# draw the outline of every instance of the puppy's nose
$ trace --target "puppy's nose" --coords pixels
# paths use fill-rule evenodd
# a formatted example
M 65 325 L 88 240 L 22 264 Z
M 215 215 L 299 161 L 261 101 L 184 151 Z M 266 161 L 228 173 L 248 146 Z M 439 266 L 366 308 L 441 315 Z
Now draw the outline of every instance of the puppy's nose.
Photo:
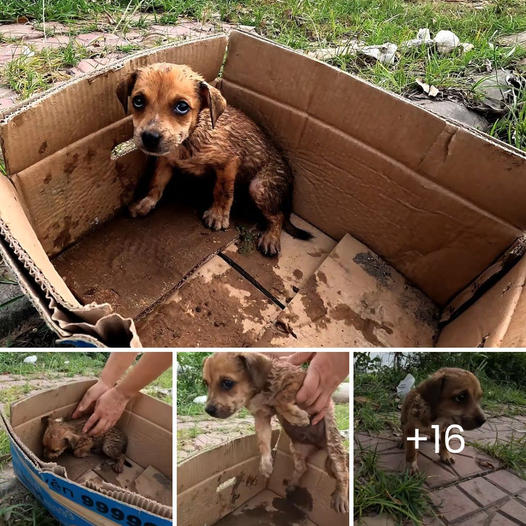
M 217 407 L 213 405 L 207 405 L 205 409 L 206 412 L 211 416 L 216 416 L 217 412 Z
M 476 420 L 479 427 L 483 425 L 486 421 L 486 418 L 484 414 L 482 414 L 477 416 L 477 420 Z
M 144 131 L 141 135 L 142 142 L 146 149 L 153 151 L 157 151 L 161 137 L 161 134 L 155 131 Z

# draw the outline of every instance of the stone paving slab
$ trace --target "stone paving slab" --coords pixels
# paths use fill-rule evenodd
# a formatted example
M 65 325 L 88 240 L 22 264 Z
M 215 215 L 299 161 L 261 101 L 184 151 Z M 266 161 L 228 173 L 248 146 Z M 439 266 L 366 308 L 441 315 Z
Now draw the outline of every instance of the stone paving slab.
M 439 457 L 434 451 L 434 443 L 430 441 L 420 443 L 418 458 L 419 471 L 427 476 L 426 485 L 430 491 L 430 496 L 440 520 L 434 524 L 461 526 L 500 526 L 526 524 L 526 480 L 503 468 L 500 462 L 471 445 L 467 444 L 461 453 L 454 454 L 455 463 L 451 465 L 441 463 Z M 378 467 L 389 472 L 402 472 L 405 468 L 404 451 L 398 448 L 398 439 L 384 432 L 377 436 L 359 431 L 355 436 L 355 455 L 359 455 L 359 446 L 369 449 L 378 449 Z M 512 436 L 520 437 L 526 433 L 526 416 L 490 418 L 482 428 L 463 433 L 465 440 L 483 442 L 508 441 Z M 368 519 L 361 524 L 384 524 L 372 522 Z

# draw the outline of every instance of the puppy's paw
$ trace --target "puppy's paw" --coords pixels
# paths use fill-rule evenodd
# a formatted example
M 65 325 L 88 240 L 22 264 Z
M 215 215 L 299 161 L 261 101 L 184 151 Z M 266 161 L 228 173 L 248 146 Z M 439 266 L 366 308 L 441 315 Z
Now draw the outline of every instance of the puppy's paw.
M 343 494 L 336 489 L 331 496 L 331 506 L 336 512 L 341 513 L 347 513 L 349 510 L 347 495 Z
M 260 237 L 258 243 L 258 248 L 262 254 L 269 257 L 273 257 L 278 255 L 281 249 L 280 244 L 280 239 L 276 235 L 269 231 L 265 231 Z
M 117 461 L 111 466 L 114 472 L 117 473 L 122 473 L 124 468 L 123 464 L 122 463 Z
M 211 208 L 205 211 L 202 217 L 204 222 L 207 227 L 213 230 L 226 230 L 229 226 L 229 212 L 223 210 L 218 208 L 211 207 Z
M 415 461 L 409 462 L 406 465 L 406 470 L 410 473 L 408 474 L 414 475 L 418 473 L 420 471 L 419 470 L 416 459 Z
M 141 200 L 130 205 L 129 204 L 129 209 L 130 215 L 134 218 L 147 215 L 155 206 L 158 203 L 151 197 L 147 196 Z
M 273 471 L 273 467 L 272 458 L 270 457 L 262 457 L 260 461 L 259 470 L 259 471 L 264 477 L 269 478 L 271 475 Z
M 440 453 L 440 461 L 448 465 L 451 465 L 455 463 L 455 459 L 447 450 Z
M 293 415 L 290 415 L 287 419 L 287 421 L 291 424 L 295 426 L 301 427 L 305 427 L 310 425 L 310 418 L 309 414 L 305 411 L 300 409 L 297 414 Z

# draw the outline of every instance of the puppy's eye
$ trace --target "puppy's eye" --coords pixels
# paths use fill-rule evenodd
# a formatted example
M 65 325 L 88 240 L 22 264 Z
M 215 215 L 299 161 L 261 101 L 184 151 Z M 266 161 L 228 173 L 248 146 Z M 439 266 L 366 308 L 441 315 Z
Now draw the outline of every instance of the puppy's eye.
M 226 391 L 230 390 L 234 386 L 235 382 L 229 379 L 224 379 L 221 381 L 221 385 L 222 389 L 226 390 Z
M 132 103 L 135 109 L 142 109 L 146 106 L 146 101 L 145 97 L 141 95 L 138 95 L 134 97 L 133 96 Z
M 459 394 L 454 397 L 454 401 L 458 403 L 461 403 L 465 401 L 467 397 L 467 394 L 464 392 Z
M 173 109 L 174 113 L 178 114 L 179 115 L 185 115 L 190 110 L 190 106 L 184 101 L 179 101 L 174 107 Z

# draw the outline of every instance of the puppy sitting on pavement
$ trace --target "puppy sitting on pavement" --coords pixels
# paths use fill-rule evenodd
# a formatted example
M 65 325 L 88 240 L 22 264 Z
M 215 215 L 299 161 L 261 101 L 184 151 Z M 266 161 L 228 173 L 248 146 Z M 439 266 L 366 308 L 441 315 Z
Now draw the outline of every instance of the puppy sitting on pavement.
M 401 416 L 402 434 L 402 447 L 405 447 L 406 459 L 406 468 L 412 473 L 416 473 L 418 469 L 417 460 L 417 452 L 414 441 L 408 441 L 407 438 L 415 436 L 416 428 L 421 435 L 435 436 L 431 425 L 439 425 L 440 433 L 439 453 L 441 461 L 449 465 L 456 461 L 446 447 L 445 433 L 448 427 L 453 424 L 459 425 L 465 430 L 471 430 L 482 426 L 486 420 L 485 416 L 480 406 L 480 400 L 483 393 L 479 382 L 475 375 L 469 371 L 457 368 L 441 368 L 409 393 L 403 403 Z
M 172 169 L 176 168 L 197 176 L 204 175 L 210 168 L 215 171 L 216 179 L 213 195 L 213 205 L 202 215 L 206 226 L 214 230 L 228 229 L 230 212 L 233 201 L 235 182 L 247 183 L 251 197 L 267 221 L 268 227 L 260 237 L 258 247 L 264 255 L 274 256 L 279 253 L 282 227 L 294 237 L 306 240 L 312 238 L 311 234 L 294 226 L 290 221 L 293 177 L 290 167 L 272 142 L 255 123 L 239 110 L 229 106 L 219 90 L 206 83 L 202 77 L 188 66 L 163 63 L 137 69 L 118 85 L 117 94 L 125 110 L 131 97 L 135 145 L 149 155 L 157 157 L 157 164 L 147 196 L 130 206 L 130 212 L 133 217 L 146 215 L 156 206 L 172 176 Z
M 45 460 L 55 460 L 68 450 L 72 451 L 73 455 L 80 458 L 89 456 L 91 452 L 101 452 L 115 461 L 111 468 L 117 473 L 121 473 L 123 469 L 127 444 L 127 437 L 121 430 L 115 427 L 111 428 L 101 436 L 91 436 L 81 431 L 88 418 L 83 418 L 68 420 L 51 416 L 45 416 L 41 419 L 45 426 L 42 442 L 43 446 L 43 456 Z
M 325 449 L 327 453 L 326 469 L 329 474 L 336 479 L 336 488 L 332 495 L 331 506 L 337 512 L 346 513 L 348 509 L 348 460 L 341 436 L 336 426 L 332 401 L 326 416 L 317 425 L 311 425 L 308 413 L 297 406 L 295 401 L 296 395 L 303 383 L 306 373 L 301 367 L 293 365 L 287 361 L 268 357 L 263 354 L 255 352 L 220 352 L 208 357 L 203 364 L 203 378 L 208 390 L 206 412 L 216 418 L 227 418 L 244 406 L 254 415 L 257 440 L 261 456 L 259 469 L 262 476 L 269 477 L 273 470 L 271 447 L 271 417 L 276 415 L 291 441 L 290 447 L 294 464 L 294 470 L 287 488 L 288 493 L 294 490 L 299 484 L 301 478 L 307 469 L 308 458 L 319 449 Z

